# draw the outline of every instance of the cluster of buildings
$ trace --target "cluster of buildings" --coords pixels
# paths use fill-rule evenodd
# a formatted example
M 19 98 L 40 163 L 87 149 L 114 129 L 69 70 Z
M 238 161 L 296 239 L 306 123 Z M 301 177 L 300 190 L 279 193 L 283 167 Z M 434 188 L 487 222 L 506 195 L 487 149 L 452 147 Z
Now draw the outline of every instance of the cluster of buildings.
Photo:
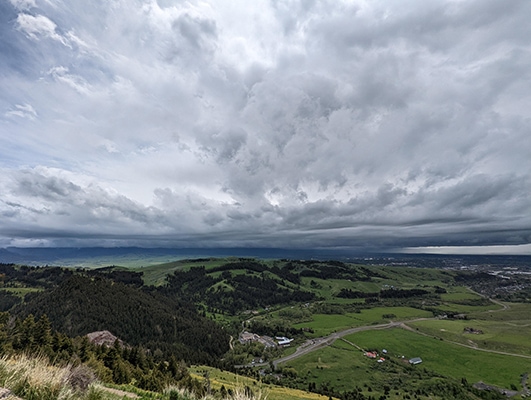
M 261 343 L 266 347 L 274 347 L 279 346 L 284 347 L 288 347 L 294 339 L 285 337 L 275 337 L 274 339 L 268 336 L 261 336 L 255 333 L 245 331 L 240 334 L 239 339 L 240 343 L 244 344 L 248 344 L 253 342 L 257 342 Z
M 380 363 L 384 362 L 386 359 L 382 356 L 381 356 L 375 351 L 368 351 L 363 353 L 367 358 L 375 359 Z M 408 360 L 409 364 L 414 365 L 416 365 L 422 363 L 422 359 L 419 357 L 415 357 Z M 384 350 L 383 348 L 382 353 L 386 355 L 388 352 L 385 348 Z M 401 357 L 404 358 L 404 356 Z
M 377 359 L 377 362 L 381 363 L 385 361 L 385 359 L 384 357 L 380 357 L 378 353 L 374 352 L 366 352 L 363 354 L 369 358 L 373 359 Z

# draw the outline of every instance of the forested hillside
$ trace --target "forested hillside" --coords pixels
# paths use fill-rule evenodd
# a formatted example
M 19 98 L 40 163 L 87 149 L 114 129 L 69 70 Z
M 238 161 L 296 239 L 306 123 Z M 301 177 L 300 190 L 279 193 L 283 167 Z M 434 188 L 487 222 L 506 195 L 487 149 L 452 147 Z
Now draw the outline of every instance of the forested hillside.
M 50 320 L 53 328 L 70 336 L 84 335 L 93 331 L 108 330 L 130 345 L 141 345 L 155 352 L 161 352 L 167 356 L 171 355 L 189 362 L 215 364 L 228 349 L 229 336 L 212 321 L 199 315 L 192 304 L 183 302 L 173 297 L 163 296 L 159 291 L 147 288 L 142 289 L 101 277 L 93 277 L 76 274 L 61 282 L 55 289 L 32 294 L 24 305 L 18 306 L 13 312 L 18 315 L 25 316 L 32 314 L 37 317 L 46 314 Z
M 164 292 L 179 298 L 184 298 L 197 303 L 205 303 L 210 310 L 233 315 L 240 311 L 256 308 L 296 302 L 304 302 L 314 300 L 315 294 L 301 289 L 296 286 L 300 283 L 300 277 L 285 268 L 281 269 L 277 267 L 270 268 L 265 264 L 249 260 L 244 260 L 237 262 L 232 262 L 207 270 L 204 266 L 194 267 L 186 271 L 178 271 L 168 276 Z

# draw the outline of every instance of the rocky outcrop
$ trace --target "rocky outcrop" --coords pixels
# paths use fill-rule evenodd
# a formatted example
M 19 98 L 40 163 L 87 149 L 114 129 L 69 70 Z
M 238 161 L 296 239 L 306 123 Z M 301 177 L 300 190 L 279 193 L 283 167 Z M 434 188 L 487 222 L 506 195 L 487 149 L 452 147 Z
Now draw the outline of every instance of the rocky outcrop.
M 123 342 L 111 333 L 105 330 L 103 331 L 98 331 L 87 334 L 89 341 L 94 344 L 99 345 L 113 346 L 116 340 L 123 347 Z

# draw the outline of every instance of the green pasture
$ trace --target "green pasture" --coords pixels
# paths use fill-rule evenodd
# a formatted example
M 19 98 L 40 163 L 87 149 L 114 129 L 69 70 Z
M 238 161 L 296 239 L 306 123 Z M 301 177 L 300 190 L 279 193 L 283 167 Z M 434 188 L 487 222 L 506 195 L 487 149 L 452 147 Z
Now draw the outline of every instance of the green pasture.
M 482 297 L 478 295 L 469 291 L 463 290 L 459 290 L 457 291 L 452 291 L 448 293 L 441 294 L 440 296 L 443 301 L 457 302 L 465 300 L 474 300 L 479 299 Z
M 482 305 L 478 306 L 474 305 L 468 305 L 456 303 L 449 302 L 445 302 L 439 306 L 433 307 L 443 313 L 456 313 L 460 314 L 483 313 L 487 311 L 500 308 L 500 307 L 495 304 L 489 305 Z
M 368 266 L 367 268 L 381 276 L 378 277 L 372 277 L 370 281 L 354 281 L 342 279 L 330 279 L 326 280 L 313 277 L 301 277 L 301 284 L 305 289 L 313 291 L 318 296 L 326 301 L 337 301 L 336 295 L 343 289 L 347 289 L 364 292 L 379 292 L 381 289 L 392 286 L 404 289 L 421 288 L 431 291 L 435 286 L 444 287 L 449 289 L 448 283 L 450 282 L 451 276 L 447 272 L 434 269 L 426 269 L 403 267 L 390 267 Z M 469 294 L 467 298 L 464 293 L 462 297 L 456 294 L 453 299 L 449 297 L 452 300 L 477 298 L 477 295 Z M 459 288 L 457 293 L 462 293 Z M 468 293 L 464 287 L 463 291 Z
M 408 323 L 408 325 L 428 335 L 442 338 L 445 340 L 461 343 L 469 346 L 499 351 L 517 354 L 531 355 L 531 343 L 529 340 L 531 333 L 531 323 L 519 325 L 500 321 L 476 320 L 427 320 Z M 464 328 L 472 328 L 483 333 L 466 333 Z
M 167 275 L 176 271 L 186 269 L 193 267 L 205 266 L 207 269 L 222 265 L 228 262 L 228 259 L 221 259 L 209 258 L 209 259 L 198 261 L 188 259 L 157 264 L 139 268 L 135 268 L 136 271 L 143 272 L 143 279 L 145 284 L 157 286 L 163 284 Z
M 303 377 L 309 382 L 313 382 L 318 387 L 324 384 L 340 391 L 349 391 L 358 390 L 367 398 L 379 399 L 384 395 L 385 387 L 393 388 L 385 398 L 390 399 L 419 398 L 428 398 L 423 396 L 419 397 L 414 394 L 417 388 L 431 379 L 429 375 L 425 373 L 423 369 L 414 369 L 405 359 L 397 358 L 391 359 L 387 358 L 383 363 L 379 363 L 375 360 L 367 358 L 364 353 L 351 344 L 341 340 L 336 340 L 333 345 L 308 354 L 298 359 L 293 360 L 281 367 L 296 371 L 298 377 Z M 440 399 L 433 396 L 429 399 Z M 370 336 L 373 332 L 367 332 Z
M 387 322 L 391 320 L 403 320 L 419 318 L 430 318 L 433 316 L 431 312 L 409 307 L 375 307 L 370 309 L 363 309 L 359 315 L 362 321 L 364 321 L 368 324 L 373 324 Z M 394 314 L 396 317 L 388 318 L 383 318 L 387 314 Z
M 369 269 L 378 273 L 383 276 L 386 284 L 392 284 L 396 286 L 406 288 L 419 286 L 432 286 L 436 285 L 445 287 L 452 279 L 448 272 L 432 268 L 414 268 L 403 266 L 404 267 L 381 266 L 370 266 Z
M 471 383 L 480 381 L 507 388 L 512 384 L 520 388 L 520 375 L 527 372 L 531 372 L 531 358 L 523 358 L 480 351 L 449 343 L 443 340 L 417 334 L 417 333 L 395 328 L 396 329 L 359 332 L 345 338 L 363 348 L 387 349 L 389 356 L 398 359 L 403 356 L 407 359 L 414 357 L 422 357 L 423 364 L 415 367 L 427 368 L 443 375 L 453 377 L 457 379 L 464 377 Z
M 366 325 L 377 324 L 389 322 L 390 319 L 395 320 L 403 320 L 419 318 L 431 318 L 433 313 L 426 311 L 408 307 L 375 307 L 370 309 L 364 309 L 359 313 L 331 314 L 316 314 L 312 315 L 312 321 L 296 324 L 293 326 L 298 329 L 305 328 L 312 328 L 314 332 L 311 337 L 317 337 L 326 336 L 334 332 L 340 331 L 348 328 Z M 394 314 L 394 318 L 384 318 L 384 315 L 389 315 Z
M 329 382 L 332 386 L 338 390 L 353 390 L 356 386 L 360 386 L 372 380 L 384 379 L 384 375 L 371 368 L 375 363 L 363 356 L 363 353 L 352 346 L 348 345 L 341 341 L 337 341 L 334 345 L 315 351 L 297 359 L 291 361 L 283 367 L 293 367 L 297 372 L 298 376 L 305 376 L 310 381 L 316 382 L 318 385 L 325 382 Z
M 416 374 L 415 370 L 420 374 L 432 371 L 431 375 L 436 374 L 454 378 L 459 381 L 464 377 L 471 383 L 480 381 L 506 388 L 513 384 L 520 388 L 520 375 L 531 370 L 531 359 L 507 356 L 479 351 L 466 348 L 397 328 L 385 330 L 365 331 L 350 335 L 345 339 L 365 349 L 377 349 L 381 352 L 385 348 L 388 352 L 385 362 L 379 363 L 364 356 L 362 352 L 343 340 L 337 340 L 333 345 L 308 354 L 285 365 L 294 368 L 300 376 L 307 376 L 309 380 L 319 383 L 328 382 L 340 390 L 353 390 L 356 386 L 365 388 L 370 385 L 375 391 L 379 391 L 384 383 L 393 385 L 400 381 L 412 389 L 415 383 L 427 378 Z M 424 362 L 420 365 L 410 366 L 407 359 L 420 356 Z M 364 388 L 364 394 L 370 395 Z
M 364 325 L 364 322 L 358 318 L 358 314 L 350 313 L 346 314 L 316 314 L 312 315 L 312 321 L 292 325 L 297 329 L 310 328 L 315 332 L 310 336 L 317 337 L 326 336 L 334 332 L 346 329 L 352 327 Z
M 332 298 L 334 299 L 325 300 L 324 303 L 332 305 L 343 305 L 358 304 L 362 305 L 365 304 L 365 299 L 357 299 L 337 298 Z
M 470 313 L 468 317 L 475 319 L 482 319 L 492 321 L 504 321 L 511 322 L 517 325 L 525 325 L 531 322 L 531 303 L 502 303 L 508 308 L 504 309 L 500 306 L 493 304 L 492 310 L 499 306 L 499 311 L 479 313 L 481 312 Z
M 314 292 L 317 296 L 326 300 L 334 299 L 334 301 L 338 298 L 334 297 L 343 289 L 348 289 L 366 292 L 377 292 L 382 288 L 382 284 L 378 281 L 372 281 L 368 282 L 364 281 L 353 281 L 341 279 L 322 279 L 310 277 L 301 277 L 301 285 L 307 290 Z M 313 280 L 314 285 L 310 284 Z

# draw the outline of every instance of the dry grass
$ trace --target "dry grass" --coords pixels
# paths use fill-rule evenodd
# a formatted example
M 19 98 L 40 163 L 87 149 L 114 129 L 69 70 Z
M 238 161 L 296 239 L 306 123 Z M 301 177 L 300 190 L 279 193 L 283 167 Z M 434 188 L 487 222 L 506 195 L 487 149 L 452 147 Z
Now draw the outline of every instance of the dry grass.
M 263 396 L 261 391 L 249 393 L 248 391 L 243 388 L 237 388 L 234 392 L 233 396 L 232 397 L 233 400 L 266 400 L 266 396 Z
M 206 395 L 200 398 L 197 397 L 186 390 L 181 388 L 173 387 L 168 387 L 164 392 L 169 400 L 218 400 L 220 399 L 210 395 Z M 256 391 L 250 392 L 249 389 L 239 387 L 234 389 L 232 395 L 228 395 L 223 399 L 230 400 L 266 400 L 268 396 L 264 396 L 261 391 L 257 392 Z
M 56 399 L 62 400 L 85 399 L 99 399 L 103 398 L 96 389 L 90 386 L 94 379 L 90 370 L 78 367 L 74 368 L 69 366 L 61 368 L 51 365 L 42 357 L 34 357 L 23 354 L 4 356 L 0 359 L 0 386 L 8 389 L 14 394 L 27 400 Z
M 207 395 L 200 398 L 183 389 L 175 387 L 169 387 L 161 394 L 152 393 L 145 396 L 104 388 L 94 382 L 94 374 L 87 366 L 74 366 L 58 367 L 50 364 L 45 358 L 19 354 L 10 356 L 4 356 L 0 358 L 0 388 L 6 388 L 11 396 L 2 398 L 14 399 L 37 400 L 102 400 L 123 398 L 129 394 L 138 398 L 169 400 L 217 400 L 214 396 Z M 225 398 L 225 400 L 266 400 L 266 396 L 259 390 L 251 391 L 248 387 L 238 386 L 233 388 Z

